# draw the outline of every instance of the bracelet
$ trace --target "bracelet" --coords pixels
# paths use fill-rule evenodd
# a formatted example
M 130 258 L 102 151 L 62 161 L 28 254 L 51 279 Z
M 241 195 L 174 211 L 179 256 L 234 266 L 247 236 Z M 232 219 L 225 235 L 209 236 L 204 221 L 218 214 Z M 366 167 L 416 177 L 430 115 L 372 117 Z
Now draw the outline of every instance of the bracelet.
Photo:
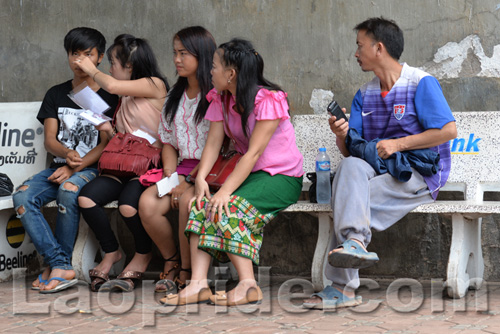
M 112 137 L 114 137 L 117 133 L 115 126 L 112 130 Z
M 92 78 L 95 82 L 95 76 L 100 73 L 102 73 L 98 70 L 93 76 Z

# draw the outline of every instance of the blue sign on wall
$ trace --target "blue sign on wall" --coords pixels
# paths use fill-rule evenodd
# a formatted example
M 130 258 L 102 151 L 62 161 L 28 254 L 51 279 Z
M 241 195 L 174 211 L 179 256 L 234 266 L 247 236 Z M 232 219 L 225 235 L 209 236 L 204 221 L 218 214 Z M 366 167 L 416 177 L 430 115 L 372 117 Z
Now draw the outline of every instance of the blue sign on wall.
M 468 139 L 462 138 L 456 138 L 452 141 L 450 141 L 451 149 L 451 154 L 479 154 L 479 147 L 478 143 L 482 139 L 478 137 L 474 138 L 475 134 L 470 132 Z

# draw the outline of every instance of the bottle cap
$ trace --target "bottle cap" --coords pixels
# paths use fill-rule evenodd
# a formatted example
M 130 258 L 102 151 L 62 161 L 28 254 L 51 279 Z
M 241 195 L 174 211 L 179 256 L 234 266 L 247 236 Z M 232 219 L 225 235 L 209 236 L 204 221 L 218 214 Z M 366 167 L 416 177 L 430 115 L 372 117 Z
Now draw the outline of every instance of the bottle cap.
M 324 147 L 322 147 L 318 149 L 320 150 L 318 151 L 322 152 L 326 152 L 326 148 Z

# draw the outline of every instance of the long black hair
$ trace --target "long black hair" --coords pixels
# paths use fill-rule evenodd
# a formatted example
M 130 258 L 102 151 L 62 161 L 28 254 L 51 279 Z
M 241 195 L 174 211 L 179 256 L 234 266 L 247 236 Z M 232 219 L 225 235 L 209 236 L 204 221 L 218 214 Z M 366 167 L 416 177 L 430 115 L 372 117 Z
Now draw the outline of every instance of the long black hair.
M 215 39 L 209 31 L 200 26 L 191 26 L 178 31 L 173 38 L 173 42 L 177 39 L 181 42 L 186 50 L 198 60 L 198 66 L 196 72 L 196 77 L 200 90 L 201 97 L 196 110 L 194 119 L 197 124 L 202 121 L 208 108 L 209 103 L 206 98 L 207 93 L 213 88 L 210 72 L 212 65 L 213 55 L 216 49 Z M 170 123 L 174 120 L 180 100 L 184 92 L 188 87 L 188 82 L 187 78 L 179 76 L 177 81 L 173 87 L 169 92 L 165 107 L 165 118 Z
M 225 67 L 234 68 L 237 74 L 236 99 L 236 106 L 241 114 L 241 123 L 244 134 L 248 137 L 247 129 L 246 127 L 249 115 L 253 112 L 255 104 L 255 98 L 260 88 L 266 88 L 270 90 L 284 91 L 280 86 L 265 79 L 263 75 L 264 66 L 264 62 L 260 54 L 254 48 L 251 42 L 240 38 L 232 38 L 229 42 L 221 44 L 216 52 L 218 53 Z M 229 98 L 228 94 L 223 98 Z
M 113 51 L 116 51 L 116 58 L 119 60 L 122 67 L 126 67 L 129 62 L 132 66 L 131 80 L 146 78 L 154 84 L 152 77 L 157 77 L 164 83 L 167 91 L 170 88 L 166 77 L 160 71 L 156 58 L 152 49 L 149 44 L 145 39 L 137 38 L 129 34 L 121 34 L 115 38 L 114 43 L 108 48 L 107 53 L 108 58 L 111 62 Z

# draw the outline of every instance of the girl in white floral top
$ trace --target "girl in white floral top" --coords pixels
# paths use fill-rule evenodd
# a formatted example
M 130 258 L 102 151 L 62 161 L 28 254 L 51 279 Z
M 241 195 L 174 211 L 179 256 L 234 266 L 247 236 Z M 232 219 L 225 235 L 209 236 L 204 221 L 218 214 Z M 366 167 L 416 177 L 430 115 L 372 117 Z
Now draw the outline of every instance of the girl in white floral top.
M 189 212 L 188 207 L 189 201 L 194 195 L 194 179 L 191 181 L 191 175 L 196 173 L 207 136 L 210 122 L 204 119 L 205 114 L 209 104 L 205 96 L 212 87 L 210 72 L 213 54 L 216 48 L 215 39 L 204 27 L 195 26 L 184 28 L 175 34 L 173 40 L 173 59 L 179 78 L 168 94 L 158 131 L 160 139 L 163 144 L 162 154 L 163 170 L 163 177 L 170 177 L 172 173 L 177 172 L 179 176 L 179 185 L 166 195 L 159 199 L 156 186 L 151 186 L 142 194 L 139 204 L 139 213 L 144 227 L 161 253 L 165 261 L 164 268 L 155 287 L 155 291 L 170 293 L 185 286 L 185 281 L 191 277 L 191 269 L 189 246 L 188 241 L 184 234 Z M 165 216 L 172 208 L 179 209 L 179 242 L 180 254 L 176 248 L 172 228 L 169 221 Z

